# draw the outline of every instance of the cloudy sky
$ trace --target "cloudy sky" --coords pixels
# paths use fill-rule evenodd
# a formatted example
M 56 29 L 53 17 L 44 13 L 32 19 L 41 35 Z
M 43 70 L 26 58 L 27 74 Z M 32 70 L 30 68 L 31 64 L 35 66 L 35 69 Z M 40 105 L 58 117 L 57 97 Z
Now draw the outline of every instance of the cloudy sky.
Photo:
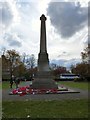
M 9 49 L 14 49 L 20 52 L 20 54 L 26 53 L 27 54 L 34 54 L 36 58 L 38 57 L 40 40 L 40 15 L 45 14 L 47 18 L 46 24 L 47 34 L 47 50 L 49 54 L 49 58 L 50 60 L 55 59 L 57 60 L 62 59 L 68 60 L 75 59 L 81 59 L 80 53 L 84 48 L 87 44 L 88 36 L 88 4 L 89 0 L 71 0 L 62 0 L 60 3 L 60 0 L 10 0 L 0 0 L 0 49 L 0 53 L 1 55 L 4 48 Z

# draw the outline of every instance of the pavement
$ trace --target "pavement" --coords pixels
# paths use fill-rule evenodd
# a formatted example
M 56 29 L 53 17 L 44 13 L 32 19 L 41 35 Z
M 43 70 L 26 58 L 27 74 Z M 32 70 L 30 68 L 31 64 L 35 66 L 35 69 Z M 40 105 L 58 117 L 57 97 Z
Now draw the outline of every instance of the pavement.
M 22 96 L 16 95 L 9 95 L 9 94 L 12 90 L 13 89 L 2 90 L 2 101 L 8 101 L 6 100 L 11 101 L 21 101 L 36 100 L 68 100 L 73 99 L 71 100 L 75 99 L 73 100 L 78 99 L 88 99 L 88 90 L 83 90 L 75 88 L 69 88 L 74 90 L 80 93 L 71 93 L 57 94 L 34 94 L 36 95 L 31 94 Z M 30 83 L 32 82 L 29 81 L 25 82 L 26 83 L 20 85 L 20 86 L 24 86 L 32 84 Z

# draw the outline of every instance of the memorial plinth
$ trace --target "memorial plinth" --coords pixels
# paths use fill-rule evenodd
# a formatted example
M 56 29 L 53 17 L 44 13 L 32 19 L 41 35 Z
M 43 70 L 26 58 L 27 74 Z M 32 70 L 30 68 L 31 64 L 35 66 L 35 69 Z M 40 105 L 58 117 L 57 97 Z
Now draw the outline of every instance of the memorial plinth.
M 44 14 L 42 14 L 41 18 L 40 16 L 41 23 L 41 27 L 40 31 L 41 29 L 40 34 L 40 53 L 38 55 L 38 72 L 37 72 L 35 80 L 33 80 L 32 84 L 32 88 L 37 89 L 42 89 L 40 88 L 47 89 L 51 89 L 58 88 L 58 86 L 56 85 L 54 80 L 53 79 L 51 72 L 49 68 L 49 60 L 47 51 L 46 36 L 46 26 L 45 22 L 47 18 L 46 18 Z

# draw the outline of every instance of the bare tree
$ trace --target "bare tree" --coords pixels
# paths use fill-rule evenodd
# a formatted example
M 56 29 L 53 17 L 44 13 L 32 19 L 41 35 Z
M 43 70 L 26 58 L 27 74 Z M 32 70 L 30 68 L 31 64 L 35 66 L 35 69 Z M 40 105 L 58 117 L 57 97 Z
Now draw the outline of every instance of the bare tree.
M 35 67 L 35 62 L 36 62 L 34 54 L 33 54 L 29 56 L 28 55 L 26 62 L 29 68 L 32 69 Z

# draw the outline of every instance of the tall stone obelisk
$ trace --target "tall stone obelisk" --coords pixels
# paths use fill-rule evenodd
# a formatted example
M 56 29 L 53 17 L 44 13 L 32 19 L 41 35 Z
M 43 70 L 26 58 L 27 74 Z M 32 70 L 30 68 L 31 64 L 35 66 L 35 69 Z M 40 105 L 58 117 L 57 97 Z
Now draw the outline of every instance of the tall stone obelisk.
M 54 83 L 56 82 L 52 79 L 52 75 L 51 72 L 49 68 L 49 62 L 47 50 L 46 37 L 46 23 L 45 25 L 46 18 L 44 14 L 42 14 L 41 18 L 40 16 L 41 23 L 41 27 L 40 31 L 41 29 L 40 34 L 40 53 L 38 55 L 38 69 L 37 74 L 35 80 L 33 80 L 32 84 L 32 88 L 37 89 L 42 89 L 40 88 L 45 89 L 51 89 L 58 88 L 56 84 Z
M 41 22 L 41 26 L 40 37 L 40 52 L 38 56 L 38 71 L 50 71 L 49 68 L 49 62 L 47 50 L 46 39 L 46 24 L 45 23 L 46 19 L 45 15 L 42 15 L 40 18 Z

